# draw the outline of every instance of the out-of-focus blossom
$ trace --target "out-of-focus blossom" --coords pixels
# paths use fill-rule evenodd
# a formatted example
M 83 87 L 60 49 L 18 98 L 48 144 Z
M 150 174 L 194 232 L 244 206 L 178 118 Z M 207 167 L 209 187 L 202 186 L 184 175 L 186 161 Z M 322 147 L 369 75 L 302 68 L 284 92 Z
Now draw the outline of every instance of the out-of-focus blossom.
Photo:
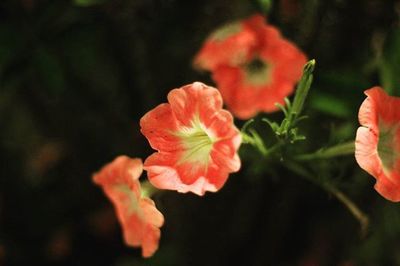
M 229 174 L 240 169 L 240 161 L 237 152 L 241 142 L 241 137 L 238 129 L 234 126 L 232 115 L 227 111 L 222 109 L 222 99 L 220 93 L 215 88 L 196 82 L 178 89 L 174 89 L 168 93 L 168 103 L 161 104 L 144 115 L 140 121 L 141 130 L 150 143 L 151 147 L 158 151 L 147 158 L 144 164 L 144 168 L 148 173 L 149 180 L 156 187 L 162 189 L 176 190 L 184 193 L 190 191 L 199 195 L 203 195 L 207 191 L 215 192 L 221 188 L 226 181 Z
M 257 48 L 258 42 L 258 38 L 253 29 L 252 20 L 247 21 L 233 22 L 234 23 L 227 24 L 216 30 L 209 36 L 196 56 L 194 60 L 194 66 L 199 69 L 211 71 L 215 70 L 218 66 L 223 65 L 237 66 L 243 64 L 249 60 L 250 60 Z
M 357 131 L 355 156 L 359 166 L 376 178 L 376 182 L 375 189 L 384 197 L 389 200 L 397 202 L 400 201 L 400 98 L 387 95 L 384 90 L 379 87 L 375 87 L 365 91 L 367 97 L 362 104 L 359 111 L 359 119 L 361 126 Z
M 143 170 L 142 160 L 138 159 L 132 159 L 126 156 L 119 156 L 113 161 L 105 166 L 97 173 L 93 177 L 94 182 L 102 187 L 104 192 L 114 205 L 118 219 L 122 227 L 124 239 L 127 245 L 135 247 L 142 247 L 142 257 L 150 257 L 157 250 L 160 236 L 160 227 L 163 225 L 164 219 L 163 215 L 157 210 L 154 203 L 150 198 L 142 196 L 142 193 L 139 178 Z
M 260 15 L 255 15 L 245 20 L 228 25 L 218 30 L 209 37 L 195 58 L 194 63 L 196 67 L 213 72 L 212 76 L 225 102 L 234 115 L 242 119 L 251 118 L 261 111 L 270 112 L 278 110 L 275 103 L 284 104 L 284 98 L 292 93 L 295 85 L 301 77 L 303 66 L 306 62 L 307 58 L 294 44 L 282 37 L 278 29 L 266 23 L 264 18 Z

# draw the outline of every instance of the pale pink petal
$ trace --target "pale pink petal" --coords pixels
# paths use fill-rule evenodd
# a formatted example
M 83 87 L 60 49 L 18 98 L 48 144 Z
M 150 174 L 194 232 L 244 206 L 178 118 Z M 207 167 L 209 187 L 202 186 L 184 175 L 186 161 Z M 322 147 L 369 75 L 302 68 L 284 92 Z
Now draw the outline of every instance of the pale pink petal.
M 374 87 L 364 92 L 368 96 L 364 101 L 360 107 L 359 116 L 361 127 L 357 130 L 355 155 L 358 165 L 377 179 L 375 189 L 385 198 L 392 201 L 400 201 L 400 151 L 399 140 L 400 114 L 399 110 L 400 102 L 399 98 L 389 96 L 379 87 Z
M 380 159 L 377 151 L 378 137 L 371 129 L 364 127 L 359 127 L 357 131 L 355 146 L 355 157 L 360 167 L 375 177 L 380 175 L 382 171 L 382 167 Z

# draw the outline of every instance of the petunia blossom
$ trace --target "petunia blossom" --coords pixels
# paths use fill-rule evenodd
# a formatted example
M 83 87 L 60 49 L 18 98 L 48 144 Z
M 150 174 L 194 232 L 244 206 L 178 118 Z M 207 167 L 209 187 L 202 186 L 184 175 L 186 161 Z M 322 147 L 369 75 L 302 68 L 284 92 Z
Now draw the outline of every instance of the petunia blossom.
M 152 148 L 158 150 L 145 160 L 144 167 L 148 174 L 149 180 L 155 187 L 162 189 L 176 190 L 183 193 L 192 192 L 201 196 L 207 191 L 215 192 L 221 188 L 227 180 L 229 173 L 238 171 L 240 167 L 240 161 L 237 151 L 241 143 L 241 136 L 239 130 L 234 126 L 232 115 L 227 111 L 222 109 L 222 99 L 218 90 L 199 82 L 171 90 L 168 95 L 168 103 L 161 104 L 144 115 L 140 121 L 141 131 L 148 140 Z
M 196 68 L 203 70 L 214 71 L 219 65 L 230 65 L 235 66 L 240 65 L 248 61 L 253 56 L 258 44 L 258 37 L 252 26 L 251 20 L 247 21 L 238 21 L 231 23 L 225 25 L 212 32 L 196 56 L 193 63 Z
M 134 247 L 142 247 L 142 257 L 151 257 L 158 247 L 160 236 L 160 228 L 164 222 L 164 217 L 156 208 L 155 203 L 149 198 L 141 195 L 142 193 L 139 178 L 143 171 L 143 167 L 141 159 L 133 159 L 126 156 L 119 156 L 110 163 L 106 165 L 97 173 L 93 177 L 93 181 L 102 187 L 104 192 L 114 205 L 118 219 L 122 227 L 124 240 L 127 245 Z
M 400 201 L 400 98 L 387 95 L 384 90 L 379 87 L 374 87 L 365 91 L 367 97 L 362 104 L 359 111 L 359 121 L 362 126 L 357 129 L 355 157 L 360 167 L 376 178 L 375 189 L 384 197 L 389 200 L 396 202 Z
M 303 52 L 292 43 L 281 36 L 278 29 L 266 23 L 264 17 L 257 14 L 241 22 L 237 22 L 232 25 L 240 25 L 229 35 L 225 35 L 225 39 L 216 40 L 215 33 L 209 37 L 195 58 L 194 63 L 196 67 L 213 72 L 212 76 L 222 94 L 224 101 L 235 116 L 242 119 L 251 118 L 261 111 L 266 112 L 272 112 L 278 110 L 275 103 L 284 104 L 284 98 L 292 93 L 295 85 L 301 77 L 303 67 L 307 59 Z

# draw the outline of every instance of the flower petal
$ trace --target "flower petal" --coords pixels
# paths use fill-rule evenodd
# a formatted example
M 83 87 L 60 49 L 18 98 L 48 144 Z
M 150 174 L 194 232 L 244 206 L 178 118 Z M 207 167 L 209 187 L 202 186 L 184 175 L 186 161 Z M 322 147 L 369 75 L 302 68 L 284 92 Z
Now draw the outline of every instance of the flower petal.
M 143 167 L 147 171 L 150 182 L 156 187 L 162 189 L 176 190 L 183 193 L 192 192 L 201 196 L 207 191 L 217 191 L 225 182 L 230 172 L 240 170 L 240 160 L 237 154 L 241 141 L 239 130 L 234 126 L 232 115 L 227 111 L 222 109 L 222 97 L 217 89 L 198 82 L 172 90 L 168 95 L 169 104 L 165 104 L 165 109 L 170 111 L 165 112 L 165 121 L 175 120 L 176 128 L 167 132 L 176 139 L 175 150 L 168 145 L 158 145 L 158 151 L 147 158 Z M 146 128 L 145 123 L 150 120 L 142 119 L 142 128 Z M 153 109 L 145 115 L 152 118 Z M 142 130 L 143 134 L 147 137 L 149 130 Z M 219 151 L 212 150 L 215 145 Z
M 148 198 L 142 198 L 139 177 L 142 172 L 143 167 L 140 159 L 132 159 L 126 156 L 119 156 L 113 161 L 102 168 L 100 172 L 96 173 L 93 177 L 95 183 L 102 186 L 103 190 L 106 195 L 114 205 L 117 216 L 122 228 L 124 240 L 127 245 L 135 247 L 142 247 L 142 253 L 144 257 L 151 256 L 157 248 L 160 235 L 159 227 L 162 226 L 164 219 L 161 213 L 157 210 L 153 201 Z
M 378 154 L 377 150 L 378 140 L 378 136 L 372 131 L 374 130 L 364 127 L 359 127 L 357 131 L 355 146 L 355 156 L 356 160 L 360 167 L 375 177 L 380 175 L 382 170 L 382 166 Z
M 181 124 L 186 126 L 190 126 L 193 119 L 195 115 L 200 115 L 200 120 L 203 121 L 213 116 L 216 111 L 222 109 L 222 99 L 220 94 L 215 88 L 207 86 L 200 82 L 194 82 L 194 83 L 183 87 L 180 89 L 175 89 L 171 91 L 168 95 L 168 100 L 170 104 L 172 110 L 177 120 L 181 122 Z
M 259 100 L 259 90 L 244 85 L 244 74 L 241 68 L 237 67 L 219 66 L 213 73 L 213 79 L 217 84 L 223 98 L 230 111 L 237 117 L 241 119 L 247 119 L 253 117 L 258 112 L 257 103 Z
M 357 131 L 355 156 L 359 166 L 377 179 L 375 189 L 385 198 L 392 201 L 400 201 L 400 113 L 399 109 L 400 103 L 400 98 L 392 97 L 388 95 L 379 87 L 374 87 L 364 92 L 368 96 L 361 105 L 359 112 L 359 121 L 362 126 Z
M 162 153 L 155 153 L 147 158 L 144 164 L 144 169 L 147 171 L 150 182 L 157 188 L 162 189 L 175 190 L 182 193 L 191 192 L 200 195 L 204 195 L 205 191 L 216 191 L 214 186 L 210 186 L 209 182 L 205 178 L 207 168 L 197 164 L 186 163 L 178 164 L 176 157 L 180 157 L 175 154 L 160 152 Z M 175 158 L 171 160 L 174 156 Z
M 144 115 L 140 120 L 141 132 L 145 135 L 149 142 L 152 148 L 158 150 L 170 151 L 179 150 L 180 146 L 179 139 L 171 133 L 176 131 L 178 127 L 178 123 L 173 114 L 171 108 L 169 104 L 161 104 Z
M 116 185 L 121 184 L 125 184 L 137 193 L 140 189 L 140 185 L 137 181 L 141 175 L 143 171 L 143 167 L 142 160 L 138 158 L 132 159 L 126 156 L 118 156 L 110 163 L 106 165 L 97 173 L 93 175 L 93 181 L 97 184 L 102 186 L 106 188 Z
M 160 236 L 160 228 L 164 222 L 164 218 L 162 214 L 156 208 L 154 203 L 155 202 L 148 198 L 143 198 L 140 203 L 141 208 L 143 211 L 144 219 L 150 222 L 146 226 L 144 230 L 144 234 L 142 248 L 142 253 L 143 257 L 151 257 L 158 248 Z
M 212 68 L 212 77 L 221 93 L 224 100 L 230 110 L 237 117 L 241 119 L 248 119 L 254 116 L 260 111 L 269 112 L 277 111 L 276 103 L 285 104 L 284 98 L 290 95 L 294 90 L 294 86 L 301 78 L 303 67 L 307 59 L 303 52 L 288 40 L 282 37 L 278 29 L 266 23 L 264 17 L 258 14 L 242 21 L 243 27 L 241 31 L 252 32 L 255 37 L 255 41 L 251 45 L 246 57 L 238 64 L 233 64 L 228 60 L 221 60 L 219 64 L 215 64 Z M 265 64 L 252 71 L 252 66 L 258 66 L 254 63 L 261 62 Z M 222 48 L 226 43 L 220 43 Z M 219 57 L 218 53 L 215 57 Z
M 252 28 L 247 25 L 247 23 L 235 22 L 224 26 L 223 26 L 209 36 L 197 55 L 194 60 L 194 66 L 197 68 L 212 71 L 217 67 L 221 65 L 230 65 L 234 66 L 242 64 L 245 61 L 251 56 L 257 43 L 257 38 Z M 220 32 L 223 32 L 225 36 L 221 36 Z

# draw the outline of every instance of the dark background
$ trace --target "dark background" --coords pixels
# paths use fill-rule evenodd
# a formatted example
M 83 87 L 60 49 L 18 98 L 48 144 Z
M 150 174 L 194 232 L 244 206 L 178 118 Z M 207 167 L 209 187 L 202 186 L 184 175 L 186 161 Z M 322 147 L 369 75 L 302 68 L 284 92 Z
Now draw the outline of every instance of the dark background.
M 232 175 L 221 191 L 207 194 L 203 197 L 167 191 L 153 197 L 166 218 L 159 249 L 151 259 L 141 259 L 140 250 L 124 246 L 120 230 L 111 205 L 98 187 L 91 182 L 91 174 L 119 154 L 144 158 L 153 152 L 139 130 L 139 120 L 148 110 L 165 101 L 169 90 L 198 80 L 213 85 L 208 73 L 197 73 L 191 66 L 192 59 L 209 33 L 222 24 L 263 11 L 262 1 L 228 0 L 90 0 L 1 0 L 0 7 L 0 265 L 274 265 L 400 265 L 400 206 L 385 200 L 373 190 L 374 179 L 360 169 L 352 156 L 326 161 L 317 161 L 308 167 L 328 178 L 355 201 L 370 217 L 371 224 L 367 235 L 362 238 L 358 223 L 343 205 L 327 192 L 284 168 L 279 160 L 260 162 L 255 150 L 245 147 L 241 150 L 243 166 L 240 172 Z M 300 126 L 308 140 L 298 147 L 310 151 L 321 147 L 354 139 L 358 125 L 357 116 L 359 106 L 364 98 L 363 91 L 375 85 L 382 85 L 390 94 L 400 96 L 400 1 L 362 0 L 276 0 L 270 12 L 269 21 L 318 62 L 314 82 L 305 109 L 310 118 Z M 283 115 L 276 113 L 267 116 L 278 121 Z M 260 127 L 267 136 L 271 133 Z

